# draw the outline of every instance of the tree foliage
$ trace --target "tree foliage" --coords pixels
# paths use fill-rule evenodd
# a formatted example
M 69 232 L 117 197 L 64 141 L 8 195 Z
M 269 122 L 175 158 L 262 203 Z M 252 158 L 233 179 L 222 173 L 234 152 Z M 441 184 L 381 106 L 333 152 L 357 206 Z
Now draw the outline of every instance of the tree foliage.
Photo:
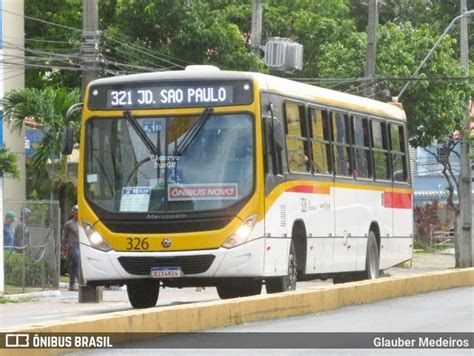
M 266 71 L 261 59 L 249 51 L 248 41 L 251 24 L 251 0 L 236 1 L 226 0 L 193 0 L 179 1 L 157 0 L 101 0 L 99 4 L 101 39 L 101 75 L 109 75 L 113 72 L 127 73 L 148 68 L 169 69 L 180 69 L 189 64 L 214 64 L 224 69 Z M 301 72 L 275 74 L 304 79 L 320 85 L 360 95 L 364 89 L 365 61 L 367 42 L 367 0 L 265 0 L 263 4 L 263 44 L 269 37 L 290 37 L 304 45 L 304 66 Z M 403 78 L 412 74 L 449 23 L 459 12 L 459 0 L 386 0 L 380 4 L 380 23 L 377 36 L 377 78 L 369 84 L 374 88 L 375 98 L 385 101 L 398 94 L 405 82 Z M 446 140 L 460 125 L 465 102 L 473 93 L 472 82 L 450 79 L 463 75 L 459 65 L 459 27 L 455 26 L 420 73 L 420 78 L 412 82 L 401 100 L 407 112 L 411 142 L 416 146 L 428 145 L 434 140 Z M 82 0 L 26 0 L 27 15 L 77 28 L 81 27 Z M 67 51 L 79 54 L 80 32 L 26 20 L 26 36 L 32 39 L 63 41 L 64 43 L 32 41 L 27 44 L 36 48 Z M 28 72 L 27 83 L 35 87 L 77 87 L 80 83 L 80 72 L 37 69 Z M 468 9 L 474 8 L 474 0 L 468 0 Z M 470 37 L 474 44 L 474 31 L 470 31 Z M 355 78 L 350 81 L 336 78 Z M 330 82 L 319 79 L 332 78 Z
M 48 160 L 54 155 L 58 155 L 60 151 L 60 147 L 63 129 L 66 125 L 65 118 L 66 113 L 70 106 L 71 106 L 79 101 L 79 90 L 70 91 L 65 89 L 58 89 L 48 88 L 41 90 L 34 88 L 26 88 L 8 92 L 3 99 L 4 111 L 4 118 L 11 123 L 14 129 L 20 131 L 26 118 L 34 118 L 38 123 L 42 125 L 45 133 L 45 137 L 35 154 L 33 158 L 33 168 L 40 170 L 45 167 Z M 78 130 L 79 126 L 78 117 L 76 116 L 76 121 L 71 123 Z
M 17 164 L 17 156 L 13 153 L 9 151 L 9 149 L 2 147 L 0 150 L 0 176 L 6 178 L 18 179 L 20 174 L 19 168 Z
M 78 89 L 70 91 L 63 88 L 54 89 L 49 87 L 45 89 L 27 88 L 8 92 L 3 99 L 4 111 L 4 119 L 10 122 L 14 129 L 20 131 L 26 118 L 34 118 L 36 122 L 42 125 L 45 133 L 44 139 L 36 151 L 33 157 L 32 167 L 36 176 L 40 177 L 45 175 L 45 169 L 47 166 L 48 160 L 54 156 L 59 157 L 63 130 L 67 124 L 75 128 L 78 134 L 79 128 L 79 119 L 78 115 L 73 116 L 70 123 L 66 123 L 66 114 L 68 109 L 79 101 L 80 94 Z M 60 168 L 55 172 L 52 178 L 52 183 L 53 187 L 57 193 L 61 210 L 61 227 L 65 220 L 65 211 L 66 201 L 69 191 L 76 191 L 76 178 L 67 172 L 67 157 L 62 156 L 59 163 Z M 77 140 L 79 135 L 75 135 Z

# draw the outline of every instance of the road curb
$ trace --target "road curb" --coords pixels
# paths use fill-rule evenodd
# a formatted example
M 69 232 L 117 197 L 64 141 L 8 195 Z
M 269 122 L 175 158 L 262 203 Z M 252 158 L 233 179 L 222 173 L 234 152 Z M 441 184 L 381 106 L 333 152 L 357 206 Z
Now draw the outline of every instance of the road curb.
M 329 288 L 313 289 L 269 295 L 265 295 L 222 301 L 217 301 L 149 309 L 118 312 L 100 316 L 90 316 L 73 318 L 61 321 L 54 321 L 0 330 L 0 332 L 27 333 L 69 333 L 92 332 L 102 333 L 115 332 L 122 333 L 133 332 L 137 333 L 154 332 L 187 332 L 241 324 L 255 321 L 286 317 L 332 310 L 349 305 L 364 304 L 387 299 L 464 286 L 474 286 L 474 268 L 468 268 L 405 276 L 383 278 L 373 281 L 364 281 L 335 285 Z M 44 350 L 36 350 L 40 354 L 60 352 L 60 350 Z M 7 351 L 2 349 L 0 353 Z M 12 350 L 8 350 L 10 355 Z
M 39 291 L 23 293 L 13 294 L 7 294 L 3 296 L 7 298 L 15 300 L 25 298 L 35 298 L 56 297 L 60 297 L 60 290 L 50 290 L 46 291 Z

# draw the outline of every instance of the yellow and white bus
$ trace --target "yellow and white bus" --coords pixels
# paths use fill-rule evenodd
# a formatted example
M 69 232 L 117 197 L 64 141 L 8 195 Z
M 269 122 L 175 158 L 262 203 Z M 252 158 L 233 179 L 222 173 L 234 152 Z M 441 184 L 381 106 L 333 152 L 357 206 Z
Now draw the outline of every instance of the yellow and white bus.
M 331 278 L 336 282 L 378 277 L 379 271 L 410 259 L 412 251 L 412 197 L 408 159 L 406 118 L 402 109 L 397 106 L 258 73 L 221 71 L 210 66 L 192 66 L 182 71 L 137 74 L 96 80 L 89 85 L 85 97 L 82 118 L 78 191 L 81 263 L 84 283 L 90 286 L 126 283 L 130 302 L 137 309 L 156 305 L 160 287 L 216 286 L 220 298 L 229 298 L 259 294 L 264 284 L 268 293 L 295 290 L 297 280 Z

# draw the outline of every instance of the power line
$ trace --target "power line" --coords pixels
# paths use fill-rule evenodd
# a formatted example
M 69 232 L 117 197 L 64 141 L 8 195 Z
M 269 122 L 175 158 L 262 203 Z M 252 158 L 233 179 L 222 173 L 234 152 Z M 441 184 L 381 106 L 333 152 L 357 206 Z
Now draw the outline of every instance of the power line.
M 136 44 L 132 44 L 132 45 L 141 49 L 148 52 L 148 53 L 157 55 L 158 54 L 161 56 L 180 62 L 187 65 L 190 64 L 196 64 L 196 63 L 185 60 L 182 59 L 174 56 L 159 52 L 153 51 L 142 46 L 140 46 Z M 102 34 L 104 38 L 113 40 L 113 38 L 110 34 L 106 34 L 104 31 Z M 123 35 L 120 35 L 123 41 L 127 41 L 130 40 Z M 114 40 L 118 41 L 118 38 Z
M 102 36 L 107 39 L 125 47 L 136 51 L 165 63 L 171 64 L 173 67 L 184 68 L 184 66 L 162 57 L 167 57 L 185 63 L 192 63 L 172 56 L 157 53 L 153 51 L 149 50 L 137 45 L 131 45 L 121 41 L 103 33 Z M 87 31 L 69 26 L 48 21 L 25 15 L 22 15 L 8 10 L 2 9 L 3 12 L 9 13 L 16 16 L 23 17 L 26 19 L 42 23 L 49 25 L 67 29 L 82 33 L 87 35 Z
M 29 41 L 34 42 L 52 43 L 59 44 L 66 44 L 70 45 L 73 44 L 73 41 L 56 40 L 37 38 L 30 38 L 11 36 L 6 36 L 4 35 L 1 37 L 13 40 Z M 79 43 L 79 39 L 76 39 L 75 42 Z
M 70 30 L 78 31 L 83 32 L 83 30 L 69 26 L 56 23 L 40 19 L 22 14 L 19 14 L 2 8 L 2 12 L 8 13 L 19 17 L 23 17 L 30 20 L 42 23 L 53 26 L 64 28 Z
M 135 47 L 126 43 L 120 41 L 108 36 L 104 35 L 104 38 L 108 39 L 119 44 L 123 46 L 134 50 L 145 55 L 149 56 L 158 60 L 172 65 L 176 67 L 183 68 L 185 67 L 181 65 L 173 62 L 169 60 L 158 56 L 159 55 L 149 53 L 149 52 L 138 47 Z
M 454 76 L 432 77 L 410 77 L 388 76 L 376 76 L 369 79 L 375 81 L 385 80 L 390 81 L 453 81 L 460 80 L 458 81 L 474 80 L 474 76 Z M 326 78 L 290 78 L 293 80 L 307 83 L 309 84 L 314 83 L 337 82 L 342 84 L 352 82 L 366 81 L 370 78 L 366 77 L 330 77 Z
M 114 49 L 115 53 L 126 60 L 128 58 L 132 58 L 136 60 L 139 63 L 149 64 L 150 65 L 158 70 L 165 68 L 163 67 L 156 68 L 156 61 L 153 61 L 151 58 L 138 55 L 133 52 L 127 51 L 120 49 L 120 47 L 110 47 L 110 49 Z M 102 56 L 104 56 L 110 59 L 111 60 L 116 60 L 115 58 L 109 57 L 109 53 L 102 54 Z

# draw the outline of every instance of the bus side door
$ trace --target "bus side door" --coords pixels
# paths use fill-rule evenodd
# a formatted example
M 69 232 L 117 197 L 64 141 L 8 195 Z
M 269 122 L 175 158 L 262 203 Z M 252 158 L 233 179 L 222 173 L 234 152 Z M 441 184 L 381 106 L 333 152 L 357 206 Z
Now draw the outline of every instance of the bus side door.
M 282 101 L 279 96 L 268 94 L 262 94 L 262 122 L 264 165 L 264 209 L 265 219 L 264 224 L 265 248 L 265 252 L 264 272 L 265 276 L 277 276 L 286 274 L 288 267 L 288 245 L 286 212 L 287 204 L 285 191 L 286 189 L 285 178 L 283 174 L 283 142 L 281 105 Z

